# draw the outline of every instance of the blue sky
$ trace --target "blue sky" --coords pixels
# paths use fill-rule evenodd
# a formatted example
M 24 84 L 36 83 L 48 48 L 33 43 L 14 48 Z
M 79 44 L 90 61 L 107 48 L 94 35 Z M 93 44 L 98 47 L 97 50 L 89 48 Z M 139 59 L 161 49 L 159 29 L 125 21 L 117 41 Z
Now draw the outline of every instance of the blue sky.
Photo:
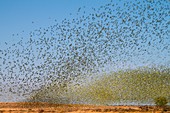
M 76 14 L 77 11 L 79 7 L 87 6 L 86 7 L 86 9 L 93 7 L 97 7 L 108 2 L 107 0 L 106 1 L 92 0 L 0 0 L 0 27 L 0 44 L 2 44 L 5 42 L 12 42 L 15 40 L 19 40 L 19 38 L 15 35 L 20 34 L 20 35 L 23 34 L 23 30 L 27 35 L 30 31 L 36 30 L 34 29 L 41 27 L 46 27 L 51 25 L 54 24 L 54 23 L 56 19 L 58 23 L 59 22 L 65 18 L 69 18 L 70 13 Z M 11 36 L 14 34 L 15 36 Z

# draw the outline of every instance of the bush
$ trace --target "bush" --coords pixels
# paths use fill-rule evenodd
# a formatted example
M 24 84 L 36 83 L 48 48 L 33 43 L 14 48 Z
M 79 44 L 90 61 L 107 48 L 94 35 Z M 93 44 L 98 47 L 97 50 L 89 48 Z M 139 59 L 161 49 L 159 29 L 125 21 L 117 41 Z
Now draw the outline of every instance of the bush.
M 154 99 L 156 105 L 159 106 L 165 106 L 168 102 L 166 98 L 167 97 L 158 97 Z

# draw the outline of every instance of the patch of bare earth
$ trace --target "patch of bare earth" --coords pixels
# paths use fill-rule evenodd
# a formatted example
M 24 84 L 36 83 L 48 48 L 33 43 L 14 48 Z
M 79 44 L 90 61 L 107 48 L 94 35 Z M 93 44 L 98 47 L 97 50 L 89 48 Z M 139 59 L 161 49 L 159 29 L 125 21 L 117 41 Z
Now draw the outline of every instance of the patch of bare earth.
M 170 113 L 170 106 L 167 106 L 163 108 L 162 107 L 150 106 L 100 106 L 86 105 L 82 105 L 72 104 L 74 105 L 68 104 L 59 104 L 41 103 L 37 103 L 25 102 L 21 102 L 19 103 L 0 103 L 0 113 Z

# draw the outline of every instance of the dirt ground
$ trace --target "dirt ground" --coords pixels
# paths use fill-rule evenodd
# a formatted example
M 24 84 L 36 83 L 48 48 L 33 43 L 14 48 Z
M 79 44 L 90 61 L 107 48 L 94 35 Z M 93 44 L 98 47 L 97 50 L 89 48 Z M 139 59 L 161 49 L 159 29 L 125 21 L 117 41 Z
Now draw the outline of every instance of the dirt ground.
M 85 105 L 81 105 L 73 104 L 75 105 L 67 104 L 59 104 L 41 103 L 35 103 L 25 102 L 22 102 L 18 103 L 0 103 L 0 113 L 170 113 L 170 106 L 167 106 L 163 108 L 154 106 L 101 106 Z

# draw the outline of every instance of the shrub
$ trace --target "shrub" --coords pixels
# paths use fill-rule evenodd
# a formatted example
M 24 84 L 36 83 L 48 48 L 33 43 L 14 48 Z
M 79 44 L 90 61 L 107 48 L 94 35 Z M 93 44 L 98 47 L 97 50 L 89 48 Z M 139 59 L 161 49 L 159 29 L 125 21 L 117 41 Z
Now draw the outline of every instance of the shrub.
M 168 102 L 166 98 L 167 97 L 158 97 L 154 99 L 156 105 L 159 106 L 165 106 Z

